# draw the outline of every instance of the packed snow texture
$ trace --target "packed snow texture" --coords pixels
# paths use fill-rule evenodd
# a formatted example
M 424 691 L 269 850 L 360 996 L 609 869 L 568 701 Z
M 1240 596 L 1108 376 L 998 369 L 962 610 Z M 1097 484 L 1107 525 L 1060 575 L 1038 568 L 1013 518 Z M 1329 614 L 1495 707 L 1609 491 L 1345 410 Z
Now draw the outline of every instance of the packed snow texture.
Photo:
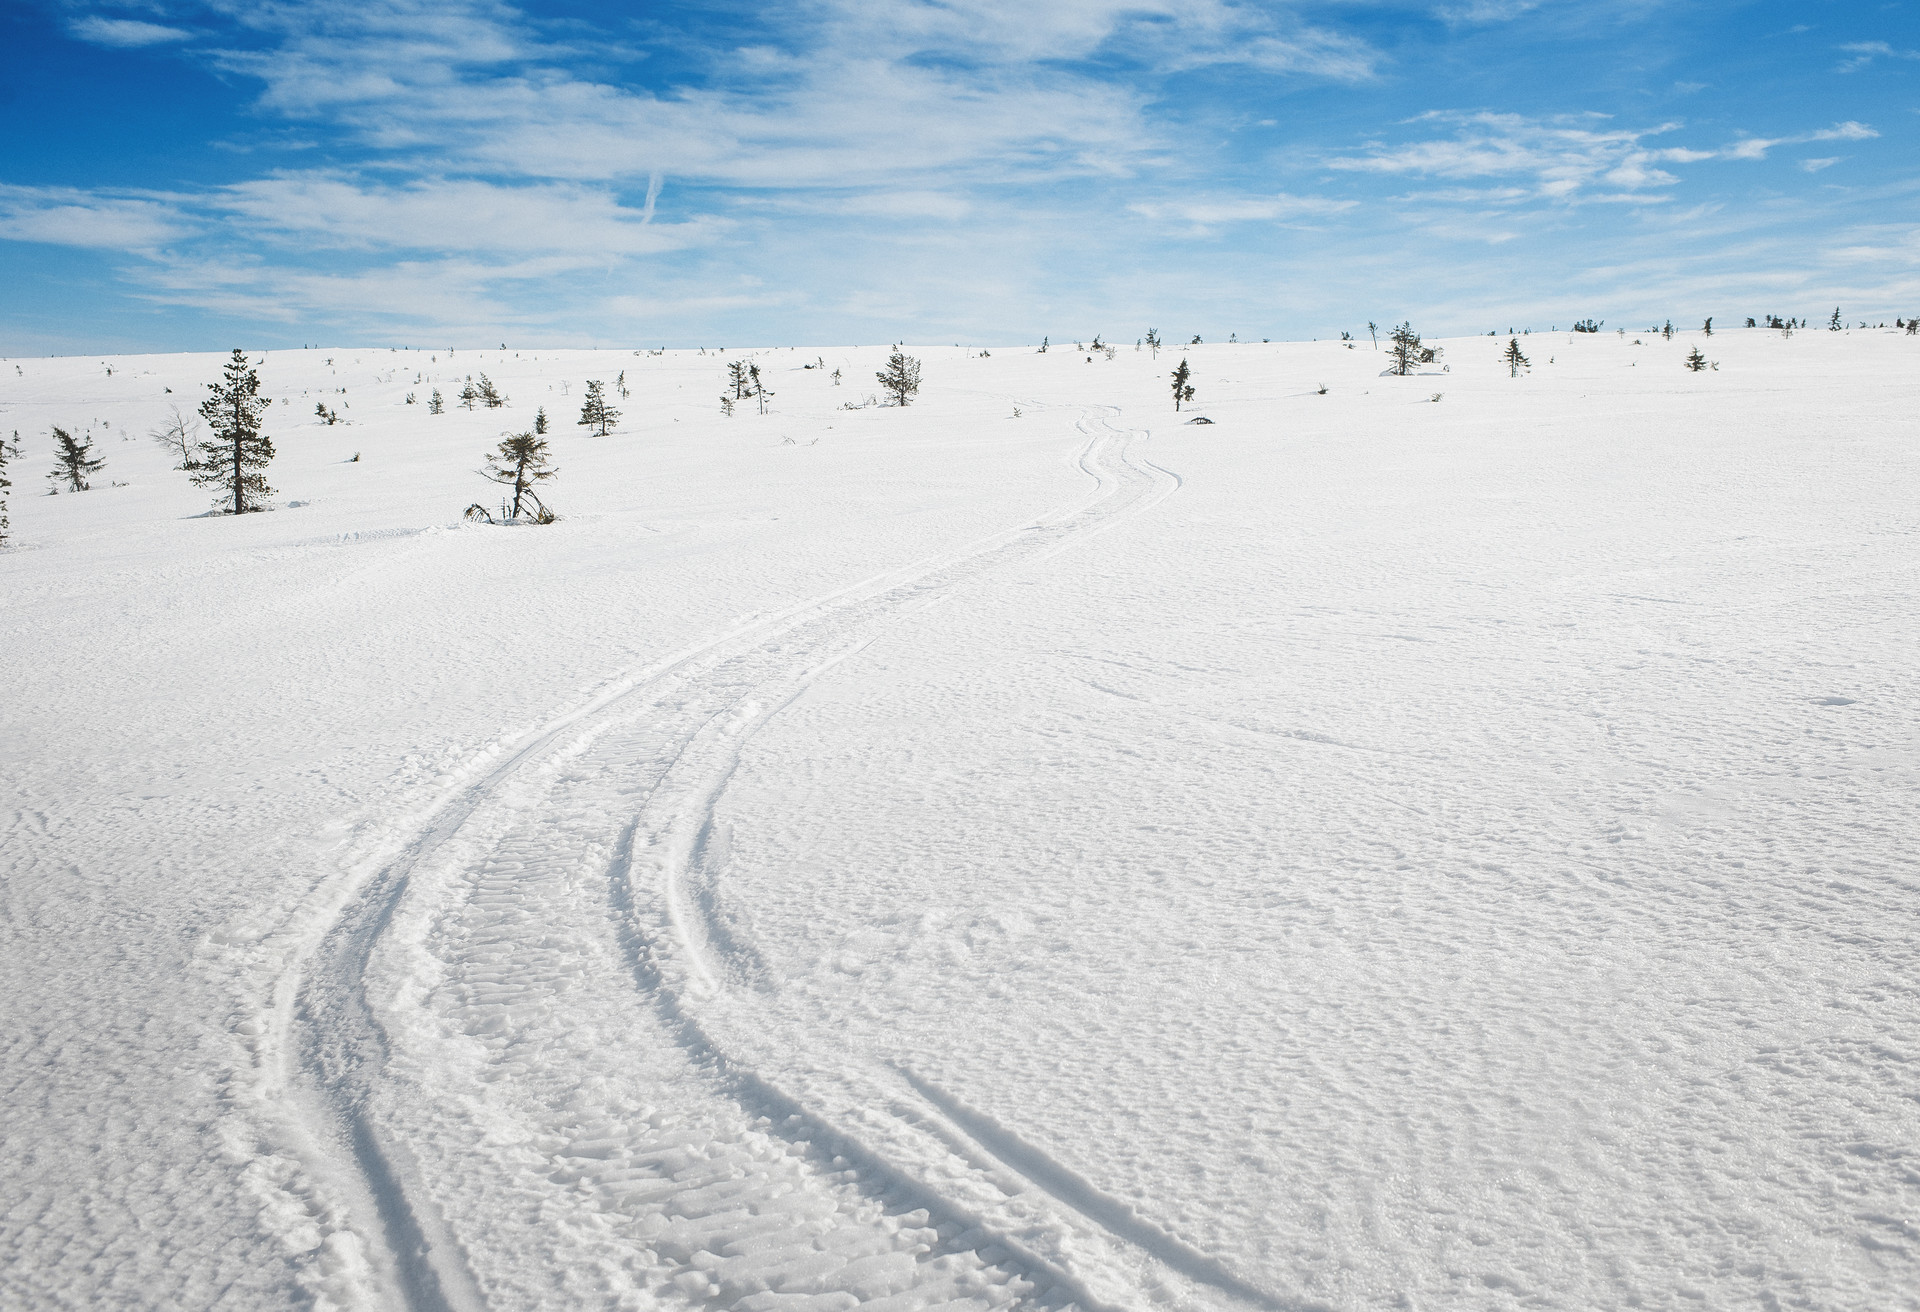
M 0 1303 L 8 1307 L 853 1309 L 1920 1308 L 1920 938 L 1915 937 L 1920 347 L 1895 333 L 1733 331 L 1712 336 L 1532 335 L 1532 372 L 1509 379 L 1500 338 L 1459 339 L 1417 377 L 1389 377 L 1370 342 L 1067 350 L 926 348 L 923 397 L 909 409 L 864 405 L 888 348 L 697 351 L 317 350 L 257 354 L 276 447 L 272 513 L 221 517 L 145 434 L 219 375 L 220 355 L 4 361 L 0 432 L 18 432 L 9 546 L 1 549 L 0 851 Z M 465 522 L 486 450 L 543 406 L 554 427 L 553 526 Z M 108 463 L 85 494 L 42 495 L 55 424 L 93 437 Z M 769 380 L 771 413 L 720 413 L 726 364 L 748 357 Z M 592 378 L 625 415 L 604 439 L 573 423 Z M 498 411 L 452 404 L 482 371 L 511 399 Z M 1184 356 L 1200 395 L 1176 416 L 1168 374 Z

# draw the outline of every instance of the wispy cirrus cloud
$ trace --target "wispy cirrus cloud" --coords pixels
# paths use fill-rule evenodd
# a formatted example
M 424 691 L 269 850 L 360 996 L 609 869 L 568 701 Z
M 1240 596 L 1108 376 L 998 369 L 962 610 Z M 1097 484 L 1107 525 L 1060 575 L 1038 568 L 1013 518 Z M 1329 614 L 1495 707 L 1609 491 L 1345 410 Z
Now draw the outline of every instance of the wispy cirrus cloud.
M 1794 135 L 1770 138 L 1744 137 L 1717 148 L 1653 145 L 1654 139 L 1678 131 L 1682 125 L 1670 121 L 1646 128 L 1612 128 L 1598 115 L 1534 119 L 1512 114 L 1435 111 L 1412 122 L 1451 125 L 1453 135 L 1391 146 L 1378 144 L 1364 155 L 1337 157 L 1325 162 L 1335 170 L 1458 179 L 1519 176 L 1531 179 L 1530 192 L 1536 199 L 1567 202 L 1658 199 L 1652 193 L 1681 181 L 1668 167 L 1712 161 L 1764 160 L 1775 147 L 1816 142 L 1869 140 L 1880 135 L 1872 127 L 1853 121 Z
M 78 38 L 93 44 L 119 48 L 134 48 L 174 43 L 189 40 L 193 34 L 185 29 L 138 20 L 88 15 L 73 21 L 69 30 Z
M 1358 208 L 1358 200 L 1282 194 L 1267 196 L 1197 195 L 1167 200 L 1141 201 L 1129 204 L 1128 211 L 1151 220 L 1182 223 L 1203 231 L 1227 224 L 1253 222 L 1280 222 L 1333 216 Z
M 1884 41 L 1845 43 L 1836 48 L 1852 56 L 1838 65 L 1836 72 L 1852 73 L 1870 66 L 1879 58 L 1920 62 L 1920 49 L 1899 49 Z
M 200 228 L 180 204 L 180 197 L 154 193 L 114 193 L 62 187 L 28 187 L 0 184 L 0 239 L 63 246 L 137 252 L 151 251 L 194 235 Z

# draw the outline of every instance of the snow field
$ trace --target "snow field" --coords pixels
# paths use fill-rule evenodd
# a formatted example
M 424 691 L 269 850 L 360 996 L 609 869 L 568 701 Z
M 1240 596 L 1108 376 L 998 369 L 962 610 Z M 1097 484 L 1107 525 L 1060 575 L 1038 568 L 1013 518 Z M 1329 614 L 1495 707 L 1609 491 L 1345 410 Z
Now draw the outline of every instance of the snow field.
M 1680 371 L 1687 342 L 1533 336 L 1534 374 L 1508 381 L 1493 338 L 1447 343 L 1451 373 L 1385 380 L 1378 355 L 1329 343 L 1191 350 L 1206 428 L 1169 424 L 1161 360 L 929 350 L 923 406 L 846 413 L 812 357 L 867 377 L 885 353 L 781 352 L 775 415 L 718 416 L 720 357 L 485 353 L 512 410 L 429 419 L 396 403 L 410 372 L 375 353 L 275 353 L 266 391 L 347 385 L 355 426 L 277 428 L 276 514 L 222 520 L 143 442 L 104 449 L 126 486 L 65 498 L 22 497 L 56 402 L 127 427 L 217 372 L 218 359 L 20 363 L 0 424 L 28 438 L 0 580 L 22 697 L 0 726 L 12 795 L 3 910 L 10 1171 L 0 1232 L 8 1303 L 531 1307 L 1332 1306 L 1914 1306 L 1911 926 L 1913 387 L 1911 343 L 1885 335 L 1730 333 L 1703 343 L 1720 372 Z M 627 369 L 635 395 L 619 435 L 555 434 L 561 524 L 538 530 L 457 525 L 481 450 L 551 387 Z

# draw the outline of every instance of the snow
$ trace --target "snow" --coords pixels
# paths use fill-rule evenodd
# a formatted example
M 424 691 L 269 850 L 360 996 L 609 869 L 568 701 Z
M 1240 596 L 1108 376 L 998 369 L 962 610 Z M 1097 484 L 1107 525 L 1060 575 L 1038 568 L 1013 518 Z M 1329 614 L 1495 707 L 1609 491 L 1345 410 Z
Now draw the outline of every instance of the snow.
M 10 546 L 0 550 L 4 828 L 0 843 L 0 1302 L 9 1307 L 930 1309 L 937 1308 L 1920 1307 L 1914 880 L 1915 340 L 1900 334 L 1730 331 L 1712 336 L 1532 335 L 1530 374 L 1508 378 L 1499 337 L 1444 342 L 1446 370 L 1392 379 L 1369 342 L 1221 345 L 1117 355 L 930 347 L 914 407 L 855 409 L 889 348 L 636 352 L 315 350 L 267 354 L 276 510 L 226 518 L 142 434 L 219 374 L 219 354 L 0 363 L 0 431 L 19 431 Z M 544 404 L 554 427 L 554 526 L 468 524 L 484 452 Z M 108 462 L 90 493 L 40 496 L 53 425 L 91 430 Z M 718 412 L 726 363 L 747 354 L 772 378 L 772 414 Z M 585 381 L 627 373 L 625 417 L 605 439 L 574 426 Z M 496 413 L 404 405 L 485 371 L 512 401 Z M 1186 357 L 1207 427 L 1172 412 L 1168 373 Z M 1719 369 L 1681 368 L 1696 342 Z

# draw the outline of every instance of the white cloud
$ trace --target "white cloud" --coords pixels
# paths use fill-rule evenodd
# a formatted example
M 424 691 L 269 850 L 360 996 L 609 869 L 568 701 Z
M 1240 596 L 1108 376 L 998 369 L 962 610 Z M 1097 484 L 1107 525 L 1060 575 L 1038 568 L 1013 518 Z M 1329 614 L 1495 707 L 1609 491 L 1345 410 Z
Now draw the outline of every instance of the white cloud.
M 1809 173 L 1815 173 L 1823 170 L 1841 161 L 1842 157 L 1827 157 L 1825 158 L 1810 158 L 1799 160 L 1799 167 Z
M 625 206 L 608 190 L 571 185 L 508 186 L 468 179 L 420 179 L 401 186 L 373 186 L 354 176 L 294 173 L 232 185 L 209 197 L 206 203 L 252 231 L 285 239 L 297 238 L 302 245 L 368 249 L 410 249 L 482 254 L 551 252 L 601 256 L 646 254 L 681 248 L 711 234 L 715 223 L 652 224 L 648 208 Z
M 69 29 L 74 36 L 94 44 L 122 48 L 133 48 L 189 40 L 193 34 L 185 30 L 138 20 L 87 16 L 74 21 Z
M 1272 196 L 1197 196 L 1168 201 L 1137 202 L 1127 206 L 1130 211 L 1152 220 L 1181 222 L 1204 228 L 1230 223 L 1281 220 L 1335 215 L 1356 208 L 1359 202 L 1352 200 L 1282 194 Z
M 1720 153 L 1720 157 L 1735 160 L 1756 160 L 1765 158 L 1768 152 L 1776 146 L 1839 140 L 1857 141 L 1877 138 L 1880 134 L 1869 126 L 1853 121 L 1847 121 L 1826 129 L 1780 138 L 1747 138 L 1736 141 Z
M 1626 199 L 1680 182 L 1679 176 L 1657 165 L 1694 163 L 1710 160 L 1761 160 L 1776 146 L 1838 140 L 1867 140 L 1880 135 L 1869 126 L 1849 120 L 1829 128 L 1780 138 L 1743 138 L 1717 150 L 1646 146 L 1645 139 L 1677 130 L 1675 122 L 1641 130 L 1597 128 L 1600 115 L 1539 120 L 1513 115 L 1433 112 L 1413 121 L 1451 124 L 1454 136 L 1391 147 L 1376 144 L 1369 154 L 1329 159 L 1326 166 L 1339 170 L 1461 179 L 1529 175 L 1533 192 L 1542 199 L 1570 202 Z M 1587 189 L 1599 183 L 1621 190 L 1604 198 Z
M 195 230 L 173 198 L 105 195 L 67 188 L 34 188 L 0 184 L 0 239 L 87 248 L 144 251 L 184 238 Z
M 1898 49 L 1883 41 L 1845 43 L 1837 48 L 1852 55 L 1851 59 L 1841 62 L 1836 71 L 1850 73 L 1868 67 L 1878 58 L 1888 58 L 1902 60 L 1920 60 L 1920 50 L 1908 50 Z

